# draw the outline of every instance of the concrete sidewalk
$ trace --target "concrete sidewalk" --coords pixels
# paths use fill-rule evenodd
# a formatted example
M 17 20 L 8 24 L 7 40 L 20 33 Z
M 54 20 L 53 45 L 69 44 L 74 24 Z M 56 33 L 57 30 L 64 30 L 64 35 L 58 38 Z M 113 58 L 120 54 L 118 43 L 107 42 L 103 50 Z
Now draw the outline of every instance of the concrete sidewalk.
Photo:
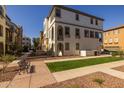
M 35 65 L 35 73 L 31 74 L 26 74 L 26 73 L 21 75 L 17 74 L 12 81 L 8 82 L 6 82 L 0 83 L 1 86 L 0 87 L 16 88 L 36 88 L 51 84 L 56 82 L 55 78 L 53 76 L 48 69 L 46 65 L 43 61 L 34 61 L 36 62 L 31 62 L 31 65 Z
M 85 57 L 78 56 L 80 57 L 70 58 L 65 58 L 65 59 L 60 57 L 60 59 L 56 59 L 46 60 L 43 61 L 46 63 L 58 62 L 67 61 L 74 60 L 87 59 L 94 58 L 107 57 L 111 57 L 111 55 L 103 55 L 99 56 L 95 56 Z
M 59 82 L 74 78 L 78 77 L 92 73 L 100 71 L 111 75 L 115 76 L 119 78 L 124 79 L 124 73 L 119 71 L 117 71 L 113 69 L 111 69 L 111 68 L 124 65 L 124 60 L 122 61 L 120 61 L 108 63 L 101 64 L 90 66 L 79 68 L 69 70 L 58 72 L 53 73 L 54 77 L 56 78 L 57 82 Z

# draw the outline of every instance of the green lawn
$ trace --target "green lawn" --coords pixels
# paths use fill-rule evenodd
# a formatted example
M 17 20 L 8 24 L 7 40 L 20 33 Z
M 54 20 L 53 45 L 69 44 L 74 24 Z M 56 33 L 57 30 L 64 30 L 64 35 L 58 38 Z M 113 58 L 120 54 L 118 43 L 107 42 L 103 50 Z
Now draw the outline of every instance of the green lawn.
M 88 66 L 93 65 L 99 64 L 112 62 L 115 61 L 123 60 L 124 58 L 116 57 L 105 57 L 103 58 L 97 58 L 85 59 L 79 60 L 67 61 L 57 62 L 51 63 L 47 63 L 47 65 L 51 72 L 54 72 L 67 70 L 77 68 Z

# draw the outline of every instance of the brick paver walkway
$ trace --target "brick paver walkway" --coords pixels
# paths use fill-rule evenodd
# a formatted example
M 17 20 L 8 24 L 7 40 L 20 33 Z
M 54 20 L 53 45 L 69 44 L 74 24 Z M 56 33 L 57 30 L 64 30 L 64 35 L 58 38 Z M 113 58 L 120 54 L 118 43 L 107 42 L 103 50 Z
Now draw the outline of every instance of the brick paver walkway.
M 10 82 L 4 82 L 1 87 L 17 88 L 26 88 L 33 87 L 35 88 L 44 86 L 50 84 L 55 83 L 56 81 L 55 79 L 48 69 L 44 62 L 40 61 L 36 61 L 34 62 L 35 61 L 31 62 L 31 65 L 35 65 L 35 70 L 36 72 L 32 74 L 25 74 L 19 75 L 17 74 L 14 79 Z

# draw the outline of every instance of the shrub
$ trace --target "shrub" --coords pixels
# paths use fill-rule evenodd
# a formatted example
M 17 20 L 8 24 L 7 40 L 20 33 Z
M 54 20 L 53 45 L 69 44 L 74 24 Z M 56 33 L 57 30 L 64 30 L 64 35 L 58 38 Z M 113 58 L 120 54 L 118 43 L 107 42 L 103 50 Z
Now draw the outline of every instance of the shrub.
M 117 56 L 118 54 L 118 52 L 116 51 L 111 51 L 112 56 Z
M 1 57 L 1 61 L 3 61 L 3 74 L 4 72 L 7 67 L 9 63 L 16 59 L 16 57 L 12 55 L 6 55 Z
M 48 56 L 54 56 L 54 52 L 51 50 L 50 49 L 47 53 Z
M 99 84 L 101 86 L 105 81 L 105 80 L 97 78 L 92 81 L 95 82 Z
M 118 56 L 123 57 L 124 56 L 124 52 L 122 51 L 111 51 L 113 57 L 114 56 Z

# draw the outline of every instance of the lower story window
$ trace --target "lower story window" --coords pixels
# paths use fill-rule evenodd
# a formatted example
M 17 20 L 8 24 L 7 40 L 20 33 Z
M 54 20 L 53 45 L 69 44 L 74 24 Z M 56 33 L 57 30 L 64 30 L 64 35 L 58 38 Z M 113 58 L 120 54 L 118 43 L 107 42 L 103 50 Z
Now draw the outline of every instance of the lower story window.
M 3 44 L 4 43 L 0 42 L 0 55 L 3 54 Z
M 65 43 L 65 50 L 69 50 L 70 49 L 69 44 L 70 43 Z
M 80 43 L 76 43 L 76 50 L 79 50 L 80 45 L 78 44 Z
M 0 36 L 3 36 L 3 28 L 0 24 Z

